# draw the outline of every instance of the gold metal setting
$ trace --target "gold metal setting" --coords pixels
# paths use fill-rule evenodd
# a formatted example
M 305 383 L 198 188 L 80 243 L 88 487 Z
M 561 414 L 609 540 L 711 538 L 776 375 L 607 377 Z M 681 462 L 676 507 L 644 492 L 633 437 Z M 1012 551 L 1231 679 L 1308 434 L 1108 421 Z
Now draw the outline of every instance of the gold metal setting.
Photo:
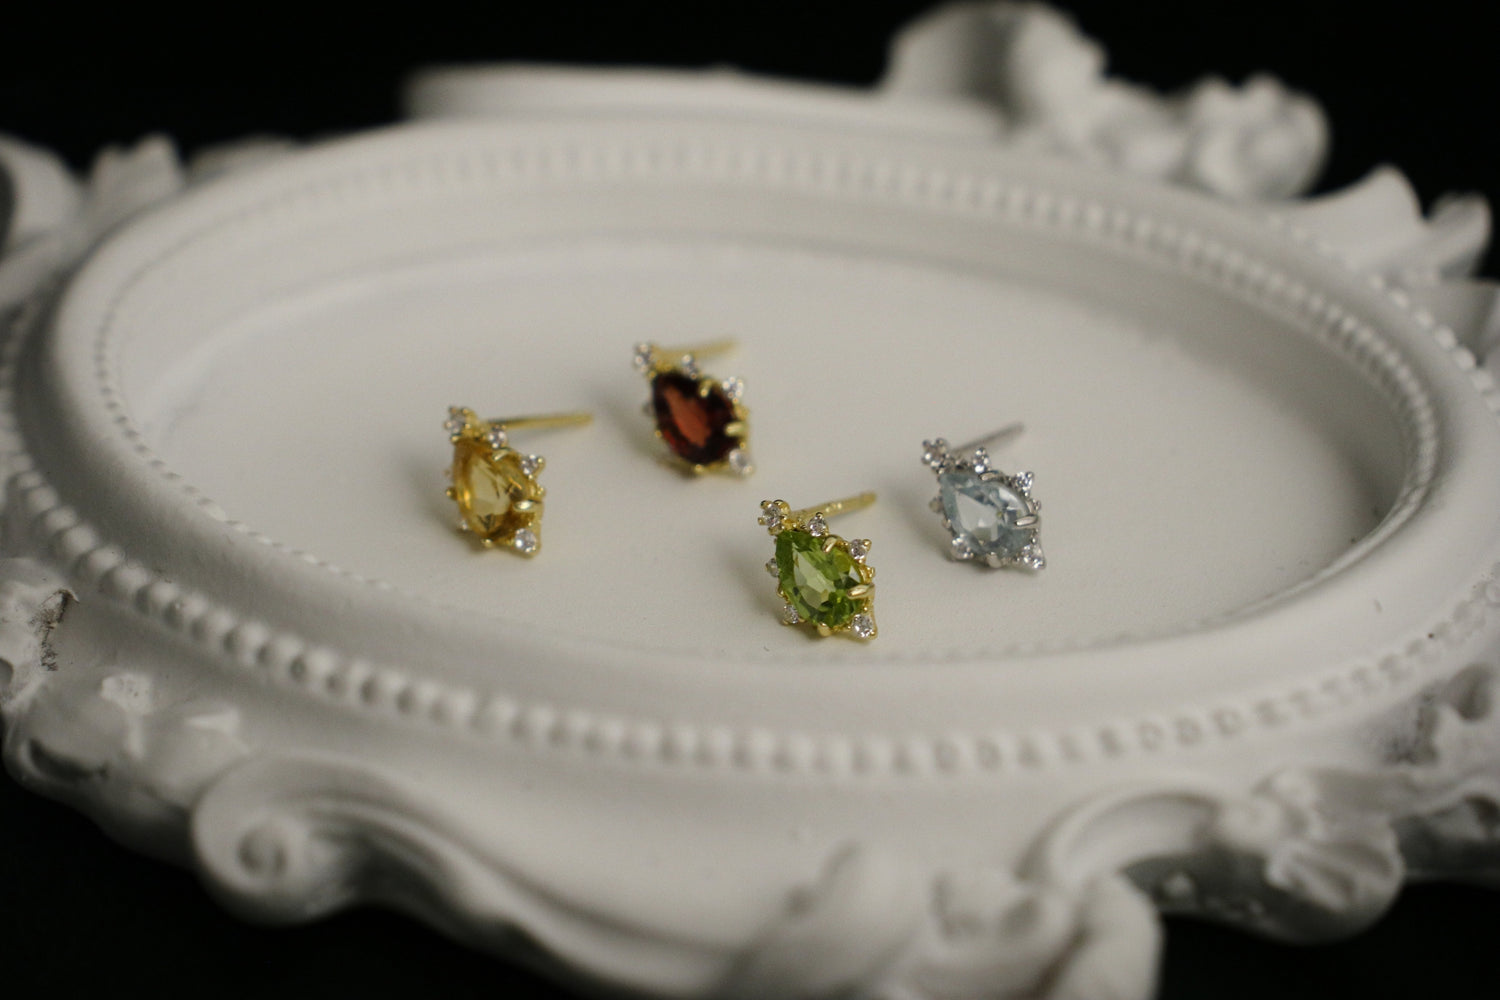
M 765 565 L 768 572 L 777 579 L 777 590 L 784 603 L 781 620 L 784 625 L 809 624 L 823 637 L 841 633 L 860 640 L 873 640 L 878 633 L 873 611 L 875 570 L 865 562 L 872 545 L 868 539 L 846 540 L 828 531 L 827 518 L 871 506 L 876 500 L 875 492 L 867 492 L 815 506 L 793 510 L 784 500 L 763 500 L 758 520 L 776 540 L 775 556 Z
M 583 426 L 592 422 L 592 414 L 577 412 L 481 420 L 470 408 L 453 406 L 444 425 L 454 449 L 447 496 L 458 505 L 460 516 L 457 526 L 460 531 L 472 534 L 484 548 L 505 548 L 526 558 L 534 557 L 541 549 L 540 530 L 545 490 L 536 479 L 546 462 L 540 455 L 522 453 L 510 446 L 508 432 L 512 429 Z
M 754 471 L 748 444 L 749 412 L 743 402 L 744 382 L 738 377 L 718 378 L 701 372 L 698 360 L 726 353 L 736 348 L 735 340 L 724 340 L 686 346 L 663 346 L 648 342 L 635 345 L 634 364 L 651 385 L 651 395 L 642 409 L 653 420 L 655 436 L 664 443 L 667 462 L 677 468 L 696 475 L 717 471 L 748 477 Z

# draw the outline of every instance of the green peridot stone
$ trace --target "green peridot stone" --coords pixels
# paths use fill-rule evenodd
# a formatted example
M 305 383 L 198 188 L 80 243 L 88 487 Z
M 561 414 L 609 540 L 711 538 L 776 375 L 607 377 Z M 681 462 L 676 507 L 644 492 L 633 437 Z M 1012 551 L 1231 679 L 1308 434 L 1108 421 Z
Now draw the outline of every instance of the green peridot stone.
M 857 564 L 843 549 L 836 547 L 827 552 L 823 552 L 823 540 L 803 530 L 783 530 L 776 538 L 775 554 L 781 593 L 794 607 L 801 619 L 834 628 L 845 627 L 860 608 L 861 600 L 849 596 L 848 591 L 863 582 Z

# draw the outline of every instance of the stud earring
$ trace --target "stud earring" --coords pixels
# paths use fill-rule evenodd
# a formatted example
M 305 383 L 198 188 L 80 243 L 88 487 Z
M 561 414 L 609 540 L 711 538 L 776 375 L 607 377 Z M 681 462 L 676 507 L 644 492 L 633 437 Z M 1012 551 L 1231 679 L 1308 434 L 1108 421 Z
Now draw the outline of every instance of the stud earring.
M 536 480 L 546 461 L 539 455 L 521 453 L 509 446 L 508 432 L 513 429 L 588 425 L 593 415 L 581 412 L 482 420 L 468 407 L 451 407 L 445 426 L 454 449 L 447 496 L 456 502 L 460 513 L 458 530 L 472 533 L 485 548 L 505 547 L 524 557 L 534 557 L 540 549 L 540 528 L 545 490 Z
M 764 500 L 758 520 L 776 540 L 774 556 L 765 567 L 778 582 L 778 592 L 785 602 L 781 620 L 784 625 L 812 624 L 821 637 L 842 632 L 865 641 L 876 637 L 877 629 L 873 613 L 874 571 L 865 561 L 872 544 L 868 539 L 845 540 L 829 532 L 826 518 L 872 505 L 877 497 L 871 491 L 855 496 L 793 511 L 784 500 Z
M 742 402 L 744 383 L 738 378 L 716 379 L 699 371 L 697 359 L 732 350 L 735 341 L 729 340 L 695 346 L 664 348 L 651 343 L 637 344 L 633 364 L 650 382 L 650 398 L 645 405 L 646 414 L 654 419 L 656 436 L 664 442 L 675 464 L 697 475 L 710 471 L 728 471 L 745 477 L 754 471 L 747 446 L 748 412 Z
M 935 472 L 940 493 L 930 503 L 952 535 L 950 555 L 958 561 L 980 561 L 992 568 L 1019 566 L 1035 571 L 1043 569 L 1046 563 L 1039 537 L 1041 507 L 1031 494 L 1033 475 L 1027 471 L 1010 476 L 992 467 L 984 445 L 1014 436 L 1025 428 L 1018 422 L 968 444 L 953 449 L 944 438 L 923 442 L 922 462 Z

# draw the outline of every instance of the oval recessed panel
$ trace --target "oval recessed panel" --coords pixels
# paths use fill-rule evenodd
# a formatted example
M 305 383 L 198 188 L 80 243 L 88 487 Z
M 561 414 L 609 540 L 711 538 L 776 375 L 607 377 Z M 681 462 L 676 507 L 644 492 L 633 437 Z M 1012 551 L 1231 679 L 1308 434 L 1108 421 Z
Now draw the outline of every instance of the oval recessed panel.
M 1125 262 L 1140 302 L 1109 301 L 1095 286 L 1109 259 L 1094 253 L 1043 287 L 986 260 L 964 268 L 829 245 L 788 247 L 721 234 L 671 240 L 644 233 L 601 239 L 582 234 L 541 248 L 475 249 L 438 261 L 403 261 L 254 306 L 205 331 L 203 340 L 129 398 L 152 450 L 238 521 L 352 571 L 467 611 L 534 629 L 681 653 L 721 643 L 742 656 L 816 660 L 826 649 L 774 624 L 779 605 L 760 568 L 772 546 L 756 522 L 759 500 L 779 496 L 798 506 L 874 488 L 877 507 L 836 521 L 836 532 L 874 539 L 882 635 L 868 656 L 910 655 L 956 639 L 982 650 L 1087 643 L 1129 633 L 1165 633 L 1236 613 L 1308 580 L 1334 563 L 1390 513 L 1404 470 L 1400 428 L 1358 372 L 1284 322 L 1176 276 Z M 442 495 L 447 446 L 440 424 L 450 401 L 500 414 L 583 408 L 597 413 L 588 431 L 515 433 L 516 445 L 547 455 L 546 552 L 533 563 L 483 551 L 453 531 L 454 508 Z M 705 366 L 747 380 L 757 474 L 746 481 L 684 477 L 666 466 L 641 407 L 646 385 L 628 365 L 634 342 L 737 338 L 740 351 Z M 1051 563 L 1043 573 L 994 572 L 947 561 L 947 532 L 927 507 L 936 483 L 919 461 L 924 437 L 966 440 L 1020 418 L 1029 430 L 994 456 L 1003 469 L 1034 471 Z

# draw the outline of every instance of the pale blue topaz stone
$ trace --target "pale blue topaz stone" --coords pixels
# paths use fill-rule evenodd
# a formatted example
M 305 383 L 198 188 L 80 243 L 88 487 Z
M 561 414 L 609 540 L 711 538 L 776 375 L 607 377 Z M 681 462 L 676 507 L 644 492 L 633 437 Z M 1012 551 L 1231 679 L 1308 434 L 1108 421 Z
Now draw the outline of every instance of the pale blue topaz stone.
M 923 461 L 937 474 L 939 493 L 932 503 L 952 536 L 950 554 L 957 560 L 980 561 L 993 568 L 1016 566 L 1038 571 L 1046 565 L 1040 541 L 1040 504 L 1031 496 L 1032 474 L 1025 472 L 1012 476 L 991 468 L 987 453 L 980 447 L 954 453 L 943 438 L 924 443 Z

